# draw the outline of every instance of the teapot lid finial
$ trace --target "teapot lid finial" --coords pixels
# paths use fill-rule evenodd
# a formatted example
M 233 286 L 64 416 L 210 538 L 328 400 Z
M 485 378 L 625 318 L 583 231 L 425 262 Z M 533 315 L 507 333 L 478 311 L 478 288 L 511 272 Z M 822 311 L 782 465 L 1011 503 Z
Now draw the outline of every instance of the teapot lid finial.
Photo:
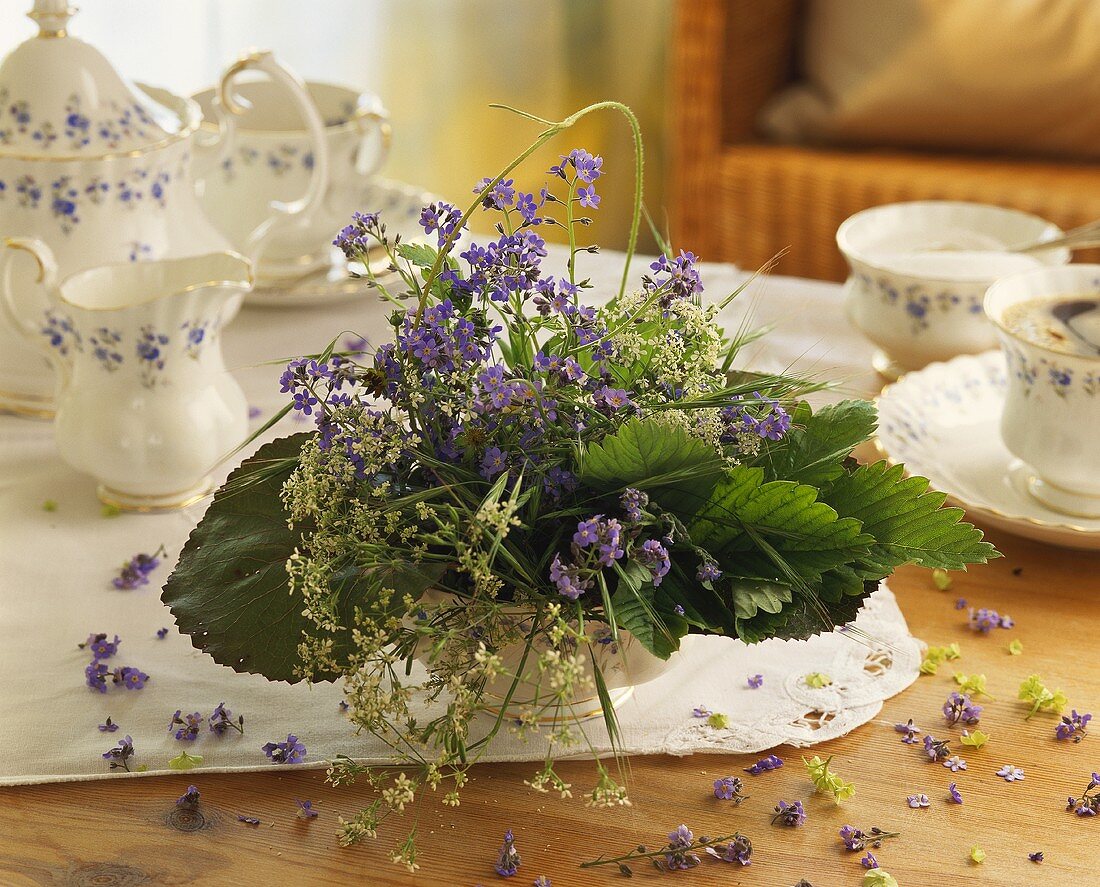
M 77 12 L 77 8 L 69 5 L 68 0 L 35 0 L 33 9 L 27 15 L 39 25 L 39 37 L 61 37 L 66 36 L 66 30 L 69 19 Z

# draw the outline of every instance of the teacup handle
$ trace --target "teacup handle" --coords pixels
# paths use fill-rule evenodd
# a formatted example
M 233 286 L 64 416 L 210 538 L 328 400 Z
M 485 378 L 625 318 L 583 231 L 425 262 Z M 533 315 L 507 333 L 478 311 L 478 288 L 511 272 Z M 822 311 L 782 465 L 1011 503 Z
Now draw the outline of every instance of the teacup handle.
M 388 157 L 392 146 L 392 128 L 388 112 L 377 98 L 374 98 L 370 105 L 357 108 L 353 116 L 353 120 L 360 134 L 360 141 L 355 160 L 356 173 L 361 176 L 372 175 L 380 169 Z M 368 150 L 370 137 L 376 130 L 381 143 L 374 162 L 368 162 Z
M 277 61 L 269 50 L 249 52 L 227 68 L 220 81 L 216 93 L 216 107 L 237 116 L 248 109 L 247 103 L 232 92 L 231 85 L 237 75 L 246 70 L 260 71 L 287 90 L 305 121 L 310 139 L 310 149 L 313 160 L 309 182 L 305 195 L 291 202 L 272 201 L 273 214 L 252 231 L 242 249 L 246 256 L 256 263 L 263 251 L 265 244 L 275 234 L 293 224 L 320 204 L 329 186 L 329 158 L 321 116 L 304 83 L 298 75 Z M 227 142 L 232 142 L 234 129 L 232 124 L 225 124 Z
M 58 266 L 52 251 L 46 243 L 36 238 L 13 237 L 4 239 L 3 243 L 5 248 L 0 256 L 0 311 L 14 327 L 34 346 L 43 352 L 58 369 L 62 385 L 68 379 L 69 364 L 45 339 L 39 326 L 21 311 L 16 299 L 12 276 L 17 253 L 21 251 L 29 253 L 37 262 L 38 270 L 36 283 L 41 284 L 48 296 L 47 307 L 58 300 Z

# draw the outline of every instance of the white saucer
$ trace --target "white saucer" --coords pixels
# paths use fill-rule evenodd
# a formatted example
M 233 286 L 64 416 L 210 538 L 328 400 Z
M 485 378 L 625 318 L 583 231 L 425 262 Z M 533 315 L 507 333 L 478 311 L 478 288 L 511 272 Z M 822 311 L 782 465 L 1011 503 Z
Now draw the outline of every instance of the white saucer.
M 277 281 L 261 282 L 245 297 L 245 304 L 256 307 L 293 308 L 328 305 L 371 294 L 368 282 L 350 276 L 348 263 L 340 251 L 332 247 L 332 262 L 328 266 L 310 271 L 300 276 Z M 392 180 L 376 179 L 363 186 L 358 202 L 362 212 L 380 212 L 391 237 L 399 234 L 404 242 L 422 239 L 424 234 L 418 223 L 422 208 L 441 198 L 414 186 Z M 397 272 L 387 272 L 388 260 L 383 252 L 374 270 L 380 284 L 389 287 L 401 282 Z M 352 265 L 351 269 L 364 274 L 363 265 Z
M 1100 550 L 1100 519 L 1074 517 L 1051 510 L 1033 498 L 1027 490 L 1027 472 L 1003 445 L 999 429 L 1006 384 L 1004 361 L 999 350 L 978 355 L 962 356 L 912 372 L 885 388 L 878 399 L 879 423 L 877 446 L 890 463 L 904 462 L 908 473 L 928 477 L 933 487 L 943 491 L 980 523 L 1038 541 L 1071 548 Z

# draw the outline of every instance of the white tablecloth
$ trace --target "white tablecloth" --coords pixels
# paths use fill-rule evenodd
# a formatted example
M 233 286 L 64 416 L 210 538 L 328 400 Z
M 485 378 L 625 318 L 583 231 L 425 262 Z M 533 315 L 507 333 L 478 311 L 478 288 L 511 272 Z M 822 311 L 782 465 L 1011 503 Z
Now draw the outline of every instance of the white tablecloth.
M 165 515 L 102 517 L 92 479 L 75 473 L 58 459 L 48 424 L 0 415 L 0 692 L 2 696 L 0 784 L 98 778 L 110 774 L 101 754 L 126 733 L 134 737 L 134 765 L 159 773 L 181 749 L 205 756 L 204 768 L 224 770 L 256 769 L 268 765 L 259 747 L 294 732 L 307 744 L 309 762 L 320 762 L 338 753 L 377 758 L 384 751 L 355 736 L 338 709 L 339 687 L 275 684 L 216 665 L 176 632 L 158 589 L 204 505 Z M 889 592 L 883 590 L 860 620 L 881 643 L 872 651 L 839 633 L 801 644 L 770 643 L 751 650 L 725 638 L 692 638 L 676 668 L 642 689 L 619 712 L 628 752 L 749 751 L 788 741 L 805 744 L 839 735 L 874 717 L 885 698 L 915 680 L 919 653 Z M 758 281 L 728 310 L 731 327 L 749 314 L 756 323 L 776 323 L 775 333 L 750 348 L 751 365 L 764 370 L 794 369 L 844 381 L 848 393 L 871 391 L 870 346 L 845 322 L 836 285 L 775 277 Z M 282 367 L 264 362 L 319 350 L 342 331 L 384 337 L 387 309 L 370 294 L 338 306 L 288 310 L 244 309 L 224 335 L 225 358 L 265 420 L 283 403 L 276 381 Z M 83 671 L 90 657 L 76 645 L 95 631 L 123 638 L 112 664 L 137 666 L 152 677 L 143 690 L 110 689 L 101 695 L 85 687 Z M 177 742 L 166 729 L 174 710 L 210 712 L 220 701 L 247 718 L 245 736 L 204 734 L 194 743 Z M 163 544 L 170 555 L 146 588 L 118 591 L 109 582 L 122 562 L 138 552 L 152 552 Z M 591 276 L 605 296 L 618 284 L 621 254 L 582 257 L 582 274 Z M 711 265 L 701 268 L 709 297 L 720 298 L 745 278 L 730 266 Z M 504 737 L 492 751 L 495 759 L 536 758 L 541 748 Z M 729 730 L 705 729 L 690 713 L 698 703 L 731 715 Z M 833 675 L 834 687 L 812 691 L 800 680 L 810 670 Z M 764 689 L 747 690 L 744 675 L 765 673 Z M 590 728 L 596 749 L 607 748 L 601 724 Z M 122 728 L 115 734 L 97 730 L 108 714 Z M 635 278 L 646 268 L 647 260 L 637 262 Z M 47 499 L 57 503 L 56 511 L 43 510 Z M 160 627 L 170 628 L 164 640 L 155 636 Z

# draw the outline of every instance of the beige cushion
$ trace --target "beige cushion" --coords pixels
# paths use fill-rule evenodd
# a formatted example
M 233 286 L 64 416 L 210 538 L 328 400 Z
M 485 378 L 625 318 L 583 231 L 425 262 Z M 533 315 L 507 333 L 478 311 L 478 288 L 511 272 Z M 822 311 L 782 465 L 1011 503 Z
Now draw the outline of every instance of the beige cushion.
M 806 80 L 780 93 L 762 112 L 760 126 L 765 135 L 786 142 L 949 149 L 1087 159 L 1100 159 L 1100 2 L 1096 0 L 808 0 L 801 65 Z

